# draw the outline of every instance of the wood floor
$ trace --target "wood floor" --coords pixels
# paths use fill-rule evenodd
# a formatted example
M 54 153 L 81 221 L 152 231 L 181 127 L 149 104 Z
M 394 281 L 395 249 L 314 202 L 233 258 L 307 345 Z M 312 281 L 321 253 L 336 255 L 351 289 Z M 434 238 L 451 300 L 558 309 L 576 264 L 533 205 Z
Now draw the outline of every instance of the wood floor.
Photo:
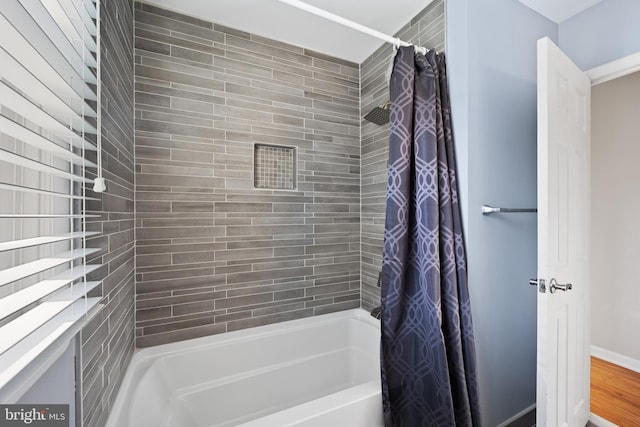
M 591 356 L 591 412 L 622 427 L 640 427 L 640 374 Z

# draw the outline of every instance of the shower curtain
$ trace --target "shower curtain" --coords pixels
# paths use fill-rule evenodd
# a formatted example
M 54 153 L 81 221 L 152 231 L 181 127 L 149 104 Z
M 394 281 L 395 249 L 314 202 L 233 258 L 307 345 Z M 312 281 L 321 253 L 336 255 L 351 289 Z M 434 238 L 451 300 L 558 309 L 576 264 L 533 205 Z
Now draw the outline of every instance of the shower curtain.
M 401 47 L 396 54 L 390 85 L 391 103 L 389 166 L 382 274 L 382 322 L 381 363 L 385 425 L 396 427 L 480 426 L 475 354 L 466 271 L 466 259 L 456 181 L 454 153 L 444 55 L 430 51 L 425 55 L 414 54 L 414 47 Z

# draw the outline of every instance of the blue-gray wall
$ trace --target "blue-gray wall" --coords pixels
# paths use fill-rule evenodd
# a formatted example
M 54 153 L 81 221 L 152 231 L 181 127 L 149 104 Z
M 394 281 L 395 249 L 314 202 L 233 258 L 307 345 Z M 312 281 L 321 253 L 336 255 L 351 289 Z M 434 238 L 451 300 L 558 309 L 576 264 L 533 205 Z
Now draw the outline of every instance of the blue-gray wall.
M 469 280 L 477 351 L 483 424 L 489 426 L 496 426 L 535 404 L 536 364 L 536 291 L 527 284 L 528 278 L 536 276 L 536 216 L 531 214 L 507 214 L 484 217 L 481 213 L 481 204 L 509 207 L 532 207 L 536 205 L 536 41 L 546 35 L 557 41 L 557 25 L 514 0 L 457 0 L 447 2 L 447 48 L 449 77 L 468 255 Z
M 69 343 L 67 348 L 25 393 L 16 403 L 21 404 L 25 404 L 41 405 L 44 403 L 48 405 L 53 404 L 69 404 L 69 426 L 76 426 L 76 399 L 75 362 L 77 355 L 75 339 Z
M 558 27 L 558 36 L 559 46 L 581 69 L 586 70 L 616 60 L 620 58 L 640 51 L 640 0 L 605 0 L 600 3 L 561 23 Z

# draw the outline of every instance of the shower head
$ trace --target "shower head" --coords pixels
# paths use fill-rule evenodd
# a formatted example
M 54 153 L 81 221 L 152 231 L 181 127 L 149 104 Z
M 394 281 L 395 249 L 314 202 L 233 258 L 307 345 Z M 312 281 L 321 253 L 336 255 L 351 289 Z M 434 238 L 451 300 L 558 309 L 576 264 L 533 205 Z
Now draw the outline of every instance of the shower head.
M 390 101 L 388 101 L 381 105 L 376 107 L 371 111 L 364 116 L 364 119 L 378 125 L 383 125 L 389 122 L 390 105 Z

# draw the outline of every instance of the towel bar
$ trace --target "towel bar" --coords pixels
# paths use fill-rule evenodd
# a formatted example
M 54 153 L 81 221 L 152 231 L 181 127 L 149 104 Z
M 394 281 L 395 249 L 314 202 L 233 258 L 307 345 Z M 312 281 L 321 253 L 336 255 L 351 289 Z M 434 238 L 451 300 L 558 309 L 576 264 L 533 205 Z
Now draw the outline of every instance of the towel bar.
M 506 208 L 494 207 L 487 205 L 482 205 L 482 215 L 489 215 L 493 213 L 533 213 L 537 212 L 537 208 Z

